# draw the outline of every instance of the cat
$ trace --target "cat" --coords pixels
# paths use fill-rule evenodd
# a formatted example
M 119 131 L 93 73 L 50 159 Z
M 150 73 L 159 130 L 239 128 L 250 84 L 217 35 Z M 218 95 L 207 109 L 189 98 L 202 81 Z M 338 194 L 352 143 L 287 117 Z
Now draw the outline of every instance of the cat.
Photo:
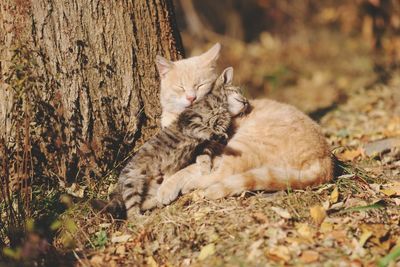
M 214 167 L 211 173 L 203 174 L 208 172 L 196 163 L 181 170 L 164 182 L 159 188 L 157 194 L 158 201 L 164 205 L 168 204 L 177 198 L 180 192 L 184 194 L 195 189 L 203 189 L 202 193 L 206 197 L 214 199 L 240 194 L 244 191 L 251 191 L 258 190 L 273 191 L 289 189 L 303 189 L 309 186 L 316 186 L 331 180 L 333 176 L 333 160 L 331 156 L 330 148 L 318 124 L 302 112 L 292 106 L 267 99 L 250 100 L 250 111 L 246 116 L 235 118 L 233 122 L 235 133 L 228 142 L 221 156 L 214 159 Z M 171 87 L 165 87 L 161 99 L 163 115 L 168 116 L 168 120 L 162 121 L 162 126 L 166 128 L 178 113 L 170 113 L 170 106 L 162 104 L 171 102 L 172 98 L 183 97 L 184 93 L 174 92 L 173 97 L 168 93 Z M 200 71 L 194 66 L 187 66 L 184 73 L 190 73 Z M 167 77 L 168 71 L 164 79 L 168 79 L 172 85 L 174 79 Z M 202 92 L 197 99 L 207 94 Z
M 216 62 L 220 54 L 221 45 L 218 42 L 203 54 L 173 62 L 166 59 L 161 56 L 156 56 L 156 64 L 160 77 L 160 100 L 162 108 L 161 125 L 163 127 L 172 123 L 183 110 L 206 95 L 211 89 L 213 82 L 217 79 L 216 69 Z
M 118 182 L 117 192 L 107 209 L 109 213 L 120 215 L 125 207 L 128 220 L 141 211 L 155 208 L 158 204 L 156 197 L 157 190 L 162 181 L 194 161 L 195 157 L 205 149 L 207 153 L 196 162 L 207 165 L 203 168 L 211 169 L 212 147 L 207 150 L 208 146 L 219 146 L 217 140 L 224 140 L 228 137 L 227 132 L 231 122 L 231 117 L 243 112 L 247 107 L 247 100 L 242 96 L 240 88 L 230 85 L 233 69 L 227 68 L 213 84 L 211 92 L 179 114 L 174 121 L 146 142 L 134 156 L 120 174 Z

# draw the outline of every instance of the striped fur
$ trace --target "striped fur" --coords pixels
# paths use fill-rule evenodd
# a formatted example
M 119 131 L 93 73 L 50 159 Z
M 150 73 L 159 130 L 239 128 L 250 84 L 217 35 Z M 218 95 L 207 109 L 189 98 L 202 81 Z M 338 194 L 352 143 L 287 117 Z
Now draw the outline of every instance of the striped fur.
M 247 105 L 247 100 L 242 96 L 238 87 L 231 86 L 229 76 L 231 69 L 227 69 L 216 81 L 210 93 L 202 99 L 183 111 L 173 123 L 162 130 L 143 145 L 121 172 L 118 182 L 118 189 L 113 200 L 109 204 L 105 210 L 113 214 L 125 208 L 128 219 L 141 211 L 153 208 L 159 205 L 156 196 L 158 188 L 165 178 L 194 162 L 197 155 L 204 151 L 212 154 L 212 149 L 206 149 L 209 143 L 222 141 L 227 139 L 227 131 L 231 122 L 231 117 L 244 110 Z M 231 103 L 234 98 L 234 104 Z

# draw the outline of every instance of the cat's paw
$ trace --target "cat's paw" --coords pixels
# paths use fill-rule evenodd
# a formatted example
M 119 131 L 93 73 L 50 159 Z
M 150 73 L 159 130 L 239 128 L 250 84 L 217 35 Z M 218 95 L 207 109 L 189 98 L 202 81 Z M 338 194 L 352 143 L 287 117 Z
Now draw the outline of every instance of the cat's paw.
M 227 189 L 223 184 L 218 182 L 210 186 L 203 190 L 202 194 L 205 198 L 214 199 L 219 199 L 228 196 Z
M 204 175 L 209 174 L 212 168 L 212 160 L 210 156 L 208 155 L 201 155 L 196 158 L 196 163 L 198 170 L 199 170 L 198 175 Z
M 176 185 L 172 183 L 168 183 L 168 180 L 165 180 L 158 189 L 157 192 L 157 200 L 164 205 L 168 205 L 169 204 L 177 198 L 180 192 L 180 188 L 176 186 Z
M 201 179 L 202 178 L 199 178 L 195 179 L 191 179 L 186 182 L 183 186 L 181 190 L 181 192 L 183 195 L 188 193 L 196 189 L 200 189 L 201 188 L 199 183 L 198 180 L 199 179 Z

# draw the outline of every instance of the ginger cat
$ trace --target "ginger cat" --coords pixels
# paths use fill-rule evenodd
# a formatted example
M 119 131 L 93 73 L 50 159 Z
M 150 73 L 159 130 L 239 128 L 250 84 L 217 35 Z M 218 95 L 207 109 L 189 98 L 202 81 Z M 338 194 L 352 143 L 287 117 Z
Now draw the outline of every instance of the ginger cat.
M 315 186 L 331 180 L 333 176 L 333 163 L 329 146 L 319 126 L 306 115 L 292 106 L 267 99 L 250 100 L 250 112 L 242 117 L 234 119 L 234 133 L 224 149 L 222 155 L 214 159 L 212 171 L 208 170 L 198 163 L 193 164 L 178 172 L 162 183 L 157 193 L 157 198 L 160 203 L 167 204 L 176 199 L 180 191 L 184 194 L 194 189 L 203 189 L 204 196 L 213 199 L 239 194 L 244 191 L 262 190 L 269 191 L 292 189 L 303 189 L 309 186 Z M 195 73 L 200 76 L 201 68 L 194 65 L 186 65 L 183 74 L 179 75 L 180 68 L 175 64 L 179 62 L 168 62 L 167 68 L 161 83 L 161 102 L 163 113 L 162 127 L 167 127 L 177 116 L 179 109 L 172 111 L 170 103 L 176 99 L 185 97 L 184 91 L 179 92 L 173 87 L 163 86 L 163 79 L 167 79 L 169 84 L 179 84 L 183 81 L 187 83 L 191 76 L 187 73 Z M 207 74 L 204 74 L 203 79 L 212 82 L 216 74 L 209 75 L 213 68 L 209 68 Z M 218 58 L 219 49 L 214 49 L 217 45 L 204 54 L 214 50 L 212 54 L 214 59 Z M 197 100 L 207 94 L 205 89 L 196 95 Z M 213 78 L 204 78 L 208 75 Z
M 217 78 L 217 74 L 215 69 L 221 46 L 218 42 L 206 52 L 198 56 L 196 56 L 174 62 L 172 62 L 160 56 L 156 56 L 156 64 L 161 79 L 160 88 L 160 97 L 162 109 L 161 124 L 163 128 L 172 123 L 185 108 L 189 107 L 193 103 L 204 97 L 211 89 L 212 85 Z

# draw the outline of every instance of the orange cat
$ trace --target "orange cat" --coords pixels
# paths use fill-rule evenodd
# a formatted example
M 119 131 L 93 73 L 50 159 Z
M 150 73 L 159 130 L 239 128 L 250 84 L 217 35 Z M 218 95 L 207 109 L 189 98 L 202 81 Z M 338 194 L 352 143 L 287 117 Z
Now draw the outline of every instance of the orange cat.
M 284 190 L 289 188 L 296 189 L 303 189 L 309 186 L 314 186 L 331 180 L 333 176 L 333 165 L 329 146 L 319 126 L 306 115 L 294 107 L 268 99 L 250 100 L 251 109 L 247 115 L 234 120 L 234 134 L 228 143 L 222 155 L 214 160 L 212 171 L 209 164 L 203 164 L 199 157 L 196 164 L 191 165 L 165 180 L 158 190 L 157 198 L 160 203 L 167 204 L 177 198 L 179 192 L 186 193 L 194 189 L 204 189 L 204 196 L 212 199 L 238 194 L 247 190 L 264 190 L 269 191 Z M 164 86 L 161 100 L 163 111 L 163 118 L 168 117 L 168 120 L 163 120 L 163 127 L 167 126 L 169 122 L 176 118 L 176 114 L 169 112 L 168 107 L 163 104 L 170 102 L 172 98 L 178 97 L 180 93 L 174 92 L 170 97 L 168 88 Z M 188 65 L 185 69 L 185 73 L 199 73 L 199 69 L 192 65 Z M 197 100 L 205 95 L 204 91 L 197 95 Z M 176 80 L 169 79 L 170 83 L 180 83 Z M 179 72 L 179 67 L 174 69 Z M 175 78 L 180 77 L 175 73 Z M 218 57 L 214 52 L 214 58 Z M 183 90 L 180 94 L 184 96 Z

